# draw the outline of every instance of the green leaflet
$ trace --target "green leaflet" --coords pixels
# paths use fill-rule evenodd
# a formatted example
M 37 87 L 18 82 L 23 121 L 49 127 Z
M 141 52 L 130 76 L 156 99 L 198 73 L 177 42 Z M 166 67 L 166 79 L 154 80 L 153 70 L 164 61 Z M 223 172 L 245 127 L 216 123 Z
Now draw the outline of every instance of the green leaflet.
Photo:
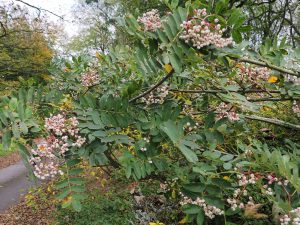
M 180 126 L 176 124 L 172 121 L 170 121 L 163 123 L 160 127 L 160 129 L 164 131 L 168 136 L 176 147 L 179 148 L 179 149 L 189 162 L 197 162 L 198 160 L 198 158 L 196 154 L 191 148 L 184 144 L 184 142 L 186 139 L 186 138 L 183 131 L 182 126 Z

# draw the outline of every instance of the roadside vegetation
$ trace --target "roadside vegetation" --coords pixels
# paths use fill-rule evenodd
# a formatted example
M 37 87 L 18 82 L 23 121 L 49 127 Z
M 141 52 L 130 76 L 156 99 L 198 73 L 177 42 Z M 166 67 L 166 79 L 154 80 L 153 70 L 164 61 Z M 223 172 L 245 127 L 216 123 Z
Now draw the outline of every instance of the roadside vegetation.
M 300 138 L 300 18 L 300 3 L 296 1 L 235 1 L 227 0 L 213 1 L 153 0 L 145 2 L 120 0 L 114 1 L 101 1 L 93 0 L 79 3 L 74 8 L 74 15 L 80 15 L 80 32 L 56 50 L 53 43 L 60 34 L 58 27 L 43 20 L 36 21 L 19 9 L 22 20 L 32 35 L 29 39 L 34 42 L 28 48 L 35 48 L 36 55 L 32 56 L 30 51 L 19 57 L 18 51 L 7 51 L 14 46 L 23 49 L 25 41 L 12 34 L 21 24 L 14 22 L 14 15 L 18 15 L 12 5 L 4 6 L 2 11 L 11 15 L 11 22 L 4 25 L 3 36 L 0 42 L 6 49 L 0 53 L 5 62 L 0 71 L 5 82 L 12 80 L 19 83 L 0 97 L 0 120 L 2 151 L 18 150 L 31 174 L 46 183 L 42 187 L 29 193 L 21 204 L 31 219 L 46 212 L 45 224 L 162 225 L 184 224 L 199 225 L 270 225 L 300 225 L 300 219 Z M 20 213 L 20 207 L 16 206 L 8 214 Z M 10 224 L 18 224 L 20 220 L 13 220 Z M 20 36 L 26 39 L 26 35 L 21 31 Z

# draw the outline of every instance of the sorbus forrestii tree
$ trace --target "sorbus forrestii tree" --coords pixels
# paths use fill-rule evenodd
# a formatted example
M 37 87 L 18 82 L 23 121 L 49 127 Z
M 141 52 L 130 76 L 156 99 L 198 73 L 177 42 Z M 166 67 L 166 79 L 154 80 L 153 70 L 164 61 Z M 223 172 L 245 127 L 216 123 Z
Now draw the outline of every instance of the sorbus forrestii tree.
M 0 114 L 4 129 L 3 142 L 7 147 L 12 135 L 26 138 L 26 145 L 34 145 L 33 139 L 42 137 L 44 141 L 34 146 L 30 154 L 20 145 L 26 158 L 30 158 L 36 175 L 44 179 L 60 173 L 61 179 L 57 186 L 64 207 L 72 206 L 80 211 L 84 181 L 80 176 L 79 162 L 86 160 L 93 166 L 108 167 L 123 171 L 128 179 L 156 179 L 162 182 L 155 192 L 160 189 L 167 197 L 172 196 L 185 215 L 184 221 L 199 224 L 235 224 L 244 223 L 248 220 L 259 220 L 263 224 L 297 224 L 300 216 L 298 212 L 300 187 L 299 176 L 298 134 L 300 129 L 297 110 L 299 99 L 299 51 L 287 45 L 285 39 L 266 41 L 254 51 L 250 43 L 243 39 L 251 27 L 244 24 L 245 17 L 240 9 L 231 7 L 227 1 L 221 1 L 216 8 L 206 1 L 187 2 L 184 7 L 178 6 L 175 1 L 168 5 L 169 10 L 161 14 L 155 9 L 145 13 L 138 18 L 129 15 L 119 22 L 132 38 L 132 46 L 117 46 L 105 54 L 96 53 L 97 60 L 91 63 L 80 56 L 66 63 L 64 68 L 56 68 L 53 79 L 43 91 L 38 92 L 41 97 L 35 100 L 34 88 L 27 91 L 23 89 L 16 95 L 5 98 L 3 105 L 9 105 Z M 30 100 L 49 107 L 31 107 L 25 102 Z M 22 115 L 27 110 L 33 110 L 36 116 Z M 43 129 L 43 121 L 37 119 L 46 116 L 46 129 Z M 21 116 L 9 117 L 9 111 Z M 40 166 L 45 154 L 47 161 Z

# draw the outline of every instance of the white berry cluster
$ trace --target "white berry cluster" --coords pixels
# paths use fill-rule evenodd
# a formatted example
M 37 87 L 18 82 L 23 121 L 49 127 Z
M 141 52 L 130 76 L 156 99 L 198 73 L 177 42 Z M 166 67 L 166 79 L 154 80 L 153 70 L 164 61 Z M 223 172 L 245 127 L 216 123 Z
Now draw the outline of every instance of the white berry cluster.
M 299 103 L 298 105 L 296 101 L 294 101 L 292 109 L 293 111 L 297 116 L 298 117 L 300 117 L 300 110 Z
M 275 183 L 280 186 L 287 186 L 289 182 L 288 180 L 284 180 L 280 178 L 277 178 L 275 175 L 271 174 L 270 174 L 265 177 L 266 181 L 267 179 L 267 184 L 263 185 L 263 187 L 262 192 L 266 194 L 266 195 L 270 195 L 271 196 L 275 194 L 273 190 L 269 185 L 273 185 L 271 184 Z
M 143 139 L 146 143 L 150 143 L 150 138 L 146 137 L 143 138 Z M 142 147 L 140 150 L 143 152 L 146 152 L 147 150 L 147 148 L 146 147 Z
M 61 160 L 65 153 L 69 151 L 73 147 L 81 147 L 85 143 L 85 139 L 79 135 L 78 122 L 77 117 L 68 118 L 63 114 L 59 114 L 45 119 L 45 127 L 49 134 L 49 136 L 45 139 L 40 139 L 37 144 L 37 149 L 31 149 L 31 155 L 30 162 L 34 169 L 34 173 L 36 177 L 43 180 L 48 178 L 52 178 L 59 174 L 62 175 L 63 173 L 59 168 Z
M 185 131 L 189 132 L 196 131 L 199 127 L 199 123 L 198 122 L 194 124 L 196 125 L 192 126 L 190 122 L 187 122 L 183 128 Z
M 239 200 L 233 198 L 233 199 L 228 198 L 227 201 L 227 202 L 231 207 L 231 208 L 234 212 L 237 208 L 244 209 L 245 207 L 244 203 L 242 202 L 239 203 Z
M 258 172 L 254 173 L 250 171 L 243 172 L 241 167 L 235 167 L 233 170 L 240 173 L 236 175 L 237 177 L 237 184 L 239 187 L 234 189 L 233 194 L 227 197 L 227 203 L 234 212 L 237 208 L 241 209 L 245 209 L 256 205 L 252 196 L 249 196 L 249 193 L 253 192 L 253 188 L 257 187 L 261 190 L 261 194 L 268 196 L 274 196 L 275 194 L 274 188 L 274 184 L 280 186 L 285 190 L 287 190 L 285 186 L 288 186 L 289 181 L 284 179 L 285 178 L 277 177 L 272 173 L 260 173 Z M 284 216 L 280 218 L 281 225 L 300 225 L 300 208 L 293 210 Z M 263 184 L 262 188 L 259 187 L 261 183 Z
M 231 104 L 227 104 L 223 102 L 216 108 L 217 118 L 217 119 L 221 119 L 225 117 L 227 117 L 230 121 L 235 122 L 233 121 L 238 121 L 240 118 L 238 112 L 237 114 L 233 107 L 232 109 Z
M 248 175 L 242 174 L 238 174 L 237 176 L 237 180 L 238 186 L 242 187 L 241 188 L 237 188 L 234 190 L 232 198 L 227 198 L 227 202 L 230 206 L 230 207 L 234 212 L 237 208 L 241 209 L 243 209 L 247 206 L 251 206 L 255 205 L 254 201 L 252 196 L 248 196 L 248 191 L 247 189 L 248 185 L 252 185 L 256 184 L 257 178 L 253 173 L 252 173 Z M 235 168 L 236 171 L 239 169 Z M 248 197 L 247 198 L 247 199 L 244 198 Z
M 146 147 L 142 147 L 141 150 L 141 151 L 146 152 L 147 150 L 147 148 Z
M 100 78 L 97 72 L 92 70 L 88 71 L 87 72 L 82 74 L 81 77 L 81 82 L 82 86 L 87 87 L 89 87 L 99 84 L 100 80 Z
M 164 183 L 160 183 L 160 191 L 164 193 L 168 192 L 170 190 L 168 185 L 166 181 Z
M 299 206 L 298 208 L 291 210 L 289 214 L 287 214 L 283 215 L 280 219 L 280 225 L 290 225 L 288 224 L 296 225 L 300 225 L 300 207 Z
M 179 203 L 182 205 L 190 204 L 197 205 L 203 208 L 205 215 L 211 219 L 212 219 L 219 215 L 223 215 L 224 213 L 224 211 L 214 206 L 206 204 L 206 202 L 205 200 L 198 197 L 197 196 L 196 200 L 192 200 L 192 199 L 185 196 L 184 196 L 182 201 Z
M 214 45 L 220 49 L 233 43 L 232 38 L 223 38 L 222 36 L 226 29 L 224 28 L 222 29 L 218 19 L 214 19 L 214 22 L 209 22 L 208 19 L 211 16 L 207 14 L 206 8 L 202 9 L 194 10 L 194 15 L 188 21 L 184 21 L 181 26 L 184 30 L 182 35 L 179 37 L 187 43 L 191 42 L 193 46 L 198 49 L 202 48 L 202 47 L 210 45 Z
M 239 186 L 246 186 L 248 184 L 255 184 L 257 179 L 253 173 L 252 173 L 248 176 L 244 175 L 246 174 L 240 174 L 242 175 L 239 174 L 237 175 L 238 181 Z
M 281 225 L 289 225 L 291 220 L 292 219 L 288 216 L 290 215 L 285 214 L 284 216 L 280 218 Z
M 162 27 L 162 22 L 157 9 L 152 9 L 152 10 L 147 12 L 142 15 L 142 17 L 139 17 L 137 21 L 142 24 L 143 24 L 145 32 L 146 31 L 148 31 L 153 32 Z
M 246 199 L 246 203 L 243 203 L 242 200 L 237 199 L 239 198 L 231 198 L 233 199 L 228 198 L 227 201 L 227 202 L 230 206 L 233 211 L 234 211 L 238 208 L 241 209 L 245 209 L 245 207 L 254 206 L 255 204 L 253 200 L 253 197 L 249 196 L 248 199 L 247 201 Z
M 253 153 L 251 149 L 246 149 L 244 153 L 244 154 L 246 157 L 250 157 L 254 154 Z
M 270 76 L 271 71 L 269 68 L 265 67 L 257 67 L 246 63 L 242 63 L 237 66 L 238 67 L 237 72 L 239 76 L 237 77 L 243 81 L 252 83 L 253 84 L 258 85 L 261 80 L 267 81 Z
M 150 138 L 146 137 L 145 136 L 143 140 L 147 143 L 150 143 Z
M 239 209 L 243 209 L 247 206 L 251 206 L 255 205 L 254 200 L 253 202 L 253 197 L 248 195 L 247 187 L 245 186 L 244 185 L 243 189 L 238 188 L 234 190 L 234 193 L 232 198 L 228 198 L 227 201 L 227 202 L 230 206 L 233 211 L 235 211 L 238 207 Z M 245 198 L 243 203 L 242 199 L 243 198 L 247 197 L 248 196 L 248 200 L 245 200 Z
M 195 118 L 195 115 L 192 114 L 195 112 L 197 112 L 196 108 L 194 108 L 194 107 L 190 105 L 184 104 L 183 106 L 182 113 L 193 118 Z
M 284 180 L 276 177 L 276 176 L 272 174 L 268 174 L 270 175 L 267 175 L 266 179 L 268 180 L 268 184 L 270 185 L 276 182 L 277 182 L 278 185 L 282 185 L 287 186 L 289 182 L 288 180 Z
M 163 104 L 169 92 L 169 87 L 166 85 L 162 86 L 157 88 L 155 93 L 153 92 L 152 92 L 146 96 L 141 98 L 141 102 L 147 103 L 145 104 L 148 106 L 154 104 Z

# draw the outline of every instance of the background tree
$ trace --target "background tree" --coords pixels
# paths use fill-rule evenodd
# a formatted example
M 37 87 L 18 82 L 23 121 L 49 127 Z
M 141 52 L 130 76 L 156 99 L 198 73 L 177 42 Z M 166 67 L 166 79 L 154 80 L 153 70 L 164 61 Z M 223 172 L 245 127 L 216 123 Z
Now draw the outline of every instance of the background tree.
M 219 1 L 213 1 L 209 2 L 211 8 L 217 8 L 223 5 L 227 5 L 229 9 L 237 8 L 243 11 L 247 16 L 245 25 L 246 24 L 254 28 L 248 33 L 247 38 L 251 41 L 253 45 L 259 44 L 267 38 L 273 39 L 276 37 L 282 38 L 287 37 L 288 41 L 295 47 L 300 40 L 300 25 L 299 18 L 300 10 L 299 12 L 300 2 L 296 0 L 258 0 L 254 1 L 250 0 L 223 0 Z M 107 0 L 106 2 L 117 4 L 122 15 L 130 14 L 139 15 L 154 8 L 162 12 L 166 11 L 168 5 L 161 2 L 163 1 L 155 0 L 146 1 L 136 0 L 131 1 L 127 0 Z M 125 33 L 117 29 L 117 33 L 121 34 L 117 38 L 124 38 Z M 86 4 L 92 4 L 100 0 L 86 0 Z M 186 1 L 179 0 L 179 5 L 184 5 Z M 207 1 L 199 1 L 199 4 L 207 4 Z M 172 1 L 165 0 L 164 3 L 171 4 Z
M 56 38 L 56 27 L 52 24 L 48 22 L 43 18 L 39 17 L 33 17 L 26 8 L 24 8 L 18 5 L 11 4 L 0 6 L 0 18 L 2 29 L 2 34 L 0 40 L 0 75 L 2 79 L 9 80 L 15 80 L 18 76 L 27 77 L 34 77 L 49 74 L 47 68 L 50 65 L 53 54 L 53 50 L 50 46 Z
M 74 21 L 78 25 L 79 29 L 78 35 L 74 36 L 66 47 L 72 53 L 94 54 L 96 51 L 104 53 L 108 51 L 109 47 L 116 41 L 116 18 L 120 16 L 120 9 L 119 11 L 120 4 L 111 4 L 104 1 L 97 2 L 91 2 L 88 4 L 84 2 L 77 4 L 74 8 L 73 12 L 75 16 Z

